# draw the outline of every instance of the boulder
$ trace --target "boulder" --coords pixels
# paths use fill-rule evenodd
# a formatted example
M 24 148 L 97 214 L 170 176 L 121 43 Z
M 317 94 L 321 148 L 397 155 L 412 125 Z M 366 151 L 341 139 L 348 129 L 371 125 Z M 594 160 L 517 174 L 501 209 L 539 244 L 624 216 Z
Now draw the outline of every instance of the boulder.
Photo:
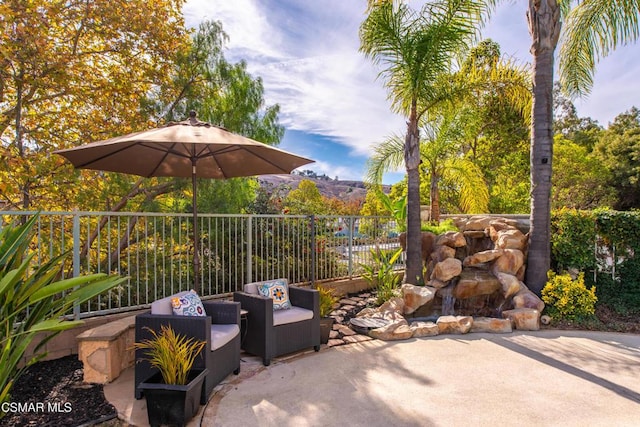
M 502 293 L 505 299 L 508 299 L 519 292 L 521 288 L 521 283 L 516 276 L 507 273 L 497 272 L 495 275 L 502 287 Z
M 409 284 L 404 284 L 401 288 L 404 301 L 404 314 L 410 314 L 416 311 L 420 307 L 426 304 L 435 298 L 436 290 L 425 286 L 417 286 Z
M 472 230 L 470 231 L 464 231 L 463 234 L 465 238 L 476 239 L 482 239 L 486 237 L 487 237 L 487 234 L 483 231 L 477 230 Z
M 502 319 L 487 317 L 478 317 L 473 319 L 473 323 L 471 328 L 471 332 L 477 332 L 500 333 L 508 333 L 512 332 L 512 325 L 510 319 Z
M 463 266 L 473 266 L 484 263 L 492 261 L 499 257 L 503 255 L 503 250 L 499 249 L 492 250 L 488 250 L 476 253 L 472 255 L 465 258 L 463 262 Z
M 530 308 L 515 308 L 517 309 L 507 310 L 502 313 L 503 318 L 510 320 L 515 329 L 522 330 L 530 330 L 534 331 L 540 329 L 540 313 L 538 310 Z
M 383 340 L 387 341 L 396 340 L 403 340 L 411 338 L 413 334 L 413 332 L 406 321 L 402 322 L 398 321 L 399 322 L 392 323 L 384 327 L 373 329 L 369 332 L 369 336 L 374 338 Z
M 448 283 L 444 282 L 441 281 L 436 279 L 431 279 L 427 284 L 427 286 L 437 289 L 440 289 L 445 287 L 448 286 Z
M 440 262 L 446 259 L 455 257 L 456 250 L 452 247 L 441 245 L 436 245 L 436 248 L 431 257 L 435 262 Z
M 421 237 L 421 244 L 422 258 L 424 262 L 428 261 L 435 247 L 435 242 L 437 237 L 434 233 L 428 232 L 422 232 Z M 406 248 L 406 233 L 404 232 L 399 234 L 399 240 L 401 247 L 405 252 Z
M 517 229 L 507 229 L 509 230 L 504 230 L 497 233 L 497 238 L 495 242 L 495 247 L 503 249 L 517 249 L 521 251 L 524 251 L 527 245 L 528 237 L 519 230 Z
M 462 232 L 448 231 L 437 238 L 437 245 L 450 246 L 448 247 L 455 248 L 462 247 L 466 246 L 466 240 Z
M 524 255 L 522 251 L 515 249 L 505 249 L 502 255 L 496 259 L 495 259 L 491 268 L 491 271 L 495 274 L 499 272 L 507 273 L 512 275 L 516 275 L 520 269 L 524 264 Z
M 483 231 L 489 227 L 491 223 L 495 218 L 487 216 L 473 216 L 467 220 L 463 227 L 463 228 L 458 227 L 463 231 Z
M 545 306 L 544 302 L 534 293 L 525 287 L 524 289 L 520 289 L 517 293 L 513 298 L 513 304 L 515 308 L 530 308 L 538 310 L 540 312 L 542 312 Z
M 472 269 L 465 269 L 462 273 L 458 282 L 453 291 L 453 296 L 457 299 L 466 299 L 481 295 L 489 295 L 501 289 L 500 283 L 496 277 L 488 272 L 482 270 Z
M 471 330 L 473 319 L 471 316 L 440 316 L 436 322 L 440 334 L 466 334 Z
M 429 336 L 435 336 L 439 334 L 439 328 L 437 324 L 433 322 L 426 322 L 418 321 L 416 322 L 412 322 L 409 326 L 413 333 L 412 337 L 417 338 Z
M 430 279 L 435 279 L 439 280 L 443 282 L 447 282 L 457 276 L 462 272 L 462 263 L 460 260 L 453 258 L 448 258 L 443 261 L 436 264 L 433 272 Z

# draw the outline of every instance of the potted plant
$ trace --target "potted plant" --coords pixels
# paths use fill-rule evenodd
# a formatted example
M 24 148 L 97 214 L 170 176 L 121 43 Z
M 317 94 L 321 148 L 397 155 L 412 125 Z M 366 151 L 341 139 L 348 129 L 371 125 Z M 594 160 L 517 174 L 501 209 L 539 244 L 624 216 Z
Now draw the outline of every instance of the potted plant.
M 203 385 L 208 369 L 192 369 L 195 358 L 207 342 L 193 339 L 175 333 L 171 326 L 162 325 L 160 332 L 147 328 L 153 338 L 134 344 L 136 348 L 143 350 L 147 361 L 160 371 L 139 385 L 146 399 L 149 422 L 152 427 L 167 424 L 183 425 L 198 412 Z
M 319 303 L 320 325 L 321 344 L 325 344 L 328 343 L 329 335 L 333 325 L 334 319 L 328 316 L 333 310 L 335 304 L 338 300 L 338 298 L 334 293 L 333 289 L 318 286 L 317 289 L 319 293 Z

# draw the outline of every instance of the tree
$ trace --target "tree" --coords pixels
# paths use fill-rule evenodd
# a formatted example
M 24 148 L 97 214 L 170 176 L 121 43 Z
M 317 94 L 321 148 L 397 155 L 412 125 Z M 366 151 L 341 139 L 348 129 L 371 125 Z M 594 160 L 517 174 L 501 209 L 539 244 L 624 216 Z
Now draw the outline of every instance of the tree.
M 610 179 L 610 174 L 601 161 L 590 153 L 587 148 L 556 134 L 554 144 L 554 158 L 553 173 L 552 208 L 557 209 L 564 207 L 585 210 L 594 209 L 600 207 L 612 207 L 616 198 L 614 188 L 609 185 Z
M 601 135 L 603 128 L 594 120 L 588 117 L 578 117 L 576 108 L 570 98 L 564 95 L 558 81 L 554 86 L 553 98 L 554 106 L 554 120 L 553 125 L 555 134 L 560 133 L 566 138 L 585 148 L 590 152 L 593 148 Z
M 404 280 L 422 282 L 420 203 L 419 191 L 420 183 L 419 167 L 420 163 L 420 149 L 419 122 L 424 114 L 437 104 L 453 97 L 449 91 L 441 92 L 435 90 L 437 78 L 450 73 L 456 52 L 467 49 L 475 33 L 475 24 L 479 22 L 486 11 L 482 2 L 468 0 L 450 1 L 441 0 L 428 2 L 418 13 L 403 3 L 387 0 L 378 1 L 370 0 L 368 4 L 368 15 L 360 27 L 361 51 L 376 64 L 381 64 L 385 66 L 379 74 L 385 78 L 385 85 L 388 89 L 393 110 L 407 117 L 407 129 L 404 141 L 404 162 L 408 177 L 407 256 Z
M 620 45 L 637 40 L 639 32 L 638 22 L 640 6 L 636 0 L 584 0 L 570 10 L 571 3 L 554 0 L 529 0 L 527 16 L 532 41 L 531 50 L 533 61 L 532 67 L 533 91 L 531 145 L 531 206 L 530 221 L 531 225 L 526 282 L 530 289 L 540 294 L 547 280 L 547 272 L 550 268 L 550 227 L 553 142 L 552 117 L 553 111 L 553 86 L 554 54 L 560 35 L 562 14 L 566 16 L 566 24 L 559 58 L 560 81 L 564 90 L 571 95 L 587 94 L 592 87 L 596 61 Z
M 299 182 L 298 187 L 290 192 L 284 200 L 284 206 L 286 213 L 297 215 L 307 215 L 311 214 L 322 215 L 329 213 L 323 198 L 315 183 L 307 178 Z
M 108 0 L 85 2 L 65 2 L 8 0 L 0 3 L 0 102 L 0 143 L 4 159 L 0 173 L 0 196 L 7 200 L 10 207 L 27 209 L 33 205 L 47 209 L 70 209 L 77 206 L 72 196 L 80 185 L 85 193 L 92 193 L 95 179 L 78 183 L 77 177 L 96 175 L 70 172 L 61 157 L 49 156 L 50 151 L 137 130 L 148 122 L 140 109 L 140 100 L 153 90 L 154 85 L 166 81 L 173 63 L 173 52 L 184 50 L 188 40 L 181 13 L 182 0 L 112 2 Z
M 632 109 L 617 116 L 607 130 L 603 132 L 601 138 L 595 146 L 593 152 L 594 156 L 605 166 L 609 173 L 608 186 L 616 190 L 616 201 L 613 205 L 614 209 L 625 210 L 640 208 L 640 169 L 637 164 L 640 157 L 640 111 L 634 107 Z

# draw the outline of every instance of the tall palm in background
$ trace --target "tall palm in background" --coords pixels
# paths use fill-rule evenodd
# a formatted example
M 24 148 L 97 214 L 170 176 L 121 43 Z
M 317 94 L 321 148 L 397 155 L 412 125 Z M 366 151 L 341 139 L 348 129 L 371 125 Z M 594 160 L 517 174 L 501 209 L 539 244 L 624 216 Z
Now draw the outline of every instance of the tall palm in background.
M 404 282 L 422 281 L 419 175 L 420 151 L 419 121 L 431 109 L 454 94 L 433 90 L 439 77 L 450 73 L 456 53 L 469 49 L 481 21 L 486 12 L 483 2 L 468 0 L 438 0 L 429 2 L 418 12 L 403 3 L 390 0 L 369 0 L 368 15 L 360 27 L 361 51 L 376 64 L 383 64 L 380 74 L 385 80 L 393 110 L 407 117 L 407 130 L 404 140 L 403 152 L 408 184 L 407 211 L 407 257 Z
M 471 160 L 464 156 L 462 152 L 463 134 L 464 130 L 462 125 L 459 121 L 460 117 L 450 110 L 448 114 L 431 121 L 422 126 L 422 140 L 420 146 L 421 164 L 420 168 L 429 180 L 429 189 L 430 207 L 429 218 L 433 221 L 439 221 L 440 213 L 440 183 L 444 180 L 455 183 L 460 208 L 465 213 L 483 213 L 488 211 L 489 194 L 482 172 Z M 386 140 L 375 147 L 374 152 L 367 165 L 367 181 L 373 183 L 380 183 L 385 172 L 396 170 L 403 164 L 404 143 L 402 138 L 396 136 Z
M 573 95 L 587 95 L 592 87 L 596 61 L 607 55 L 618 46 L 637 41 L 639 33 L 640 5 L 639 0 L 582 0 L 572 10 L 570 1 L 544 0 L 530 0 L 527 15 L 532 42 L 531 51 L 533 58 L 532 72 L 533 92 L 530 162 L 531 166 L 531 229 L 526 282 L 530 289 L 540 293 L 546 282 L 551 259 L 550 237 L 551 185 L 553 145 L 552 119 L 554 54 L 561 32 L 561 17 L 565 15 L 565 27 L 561 42 L 560 61 L 560 80 L 564 90 Z

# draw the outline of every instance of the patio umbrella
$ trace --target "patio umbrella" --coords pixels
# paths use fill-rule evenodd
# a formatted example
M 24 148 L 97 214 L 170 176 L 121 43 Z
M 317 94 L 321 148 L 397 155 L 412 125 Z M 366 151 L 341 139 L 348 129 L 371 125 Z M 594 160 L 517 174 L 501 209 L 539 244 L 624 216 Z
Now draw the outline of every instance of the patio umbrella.
M 189 119 L 179 122 L 172 122 L 162 127 L 95 142 L 69 149 L 53 152 L 65 157 L 77 168 L 126 173 L 147 177 L 191 177 L 193 190 L 194 264 L 194 279 L 195 289 L 199 292 L 199 280 L 200 266 L 198 242 L 196 178 L 221 179 L 269 174 L 288 174 L 294 169 L 314 161 L 230 132 L 223 128 L 197 120 L 195 112 L 191 112 Z

